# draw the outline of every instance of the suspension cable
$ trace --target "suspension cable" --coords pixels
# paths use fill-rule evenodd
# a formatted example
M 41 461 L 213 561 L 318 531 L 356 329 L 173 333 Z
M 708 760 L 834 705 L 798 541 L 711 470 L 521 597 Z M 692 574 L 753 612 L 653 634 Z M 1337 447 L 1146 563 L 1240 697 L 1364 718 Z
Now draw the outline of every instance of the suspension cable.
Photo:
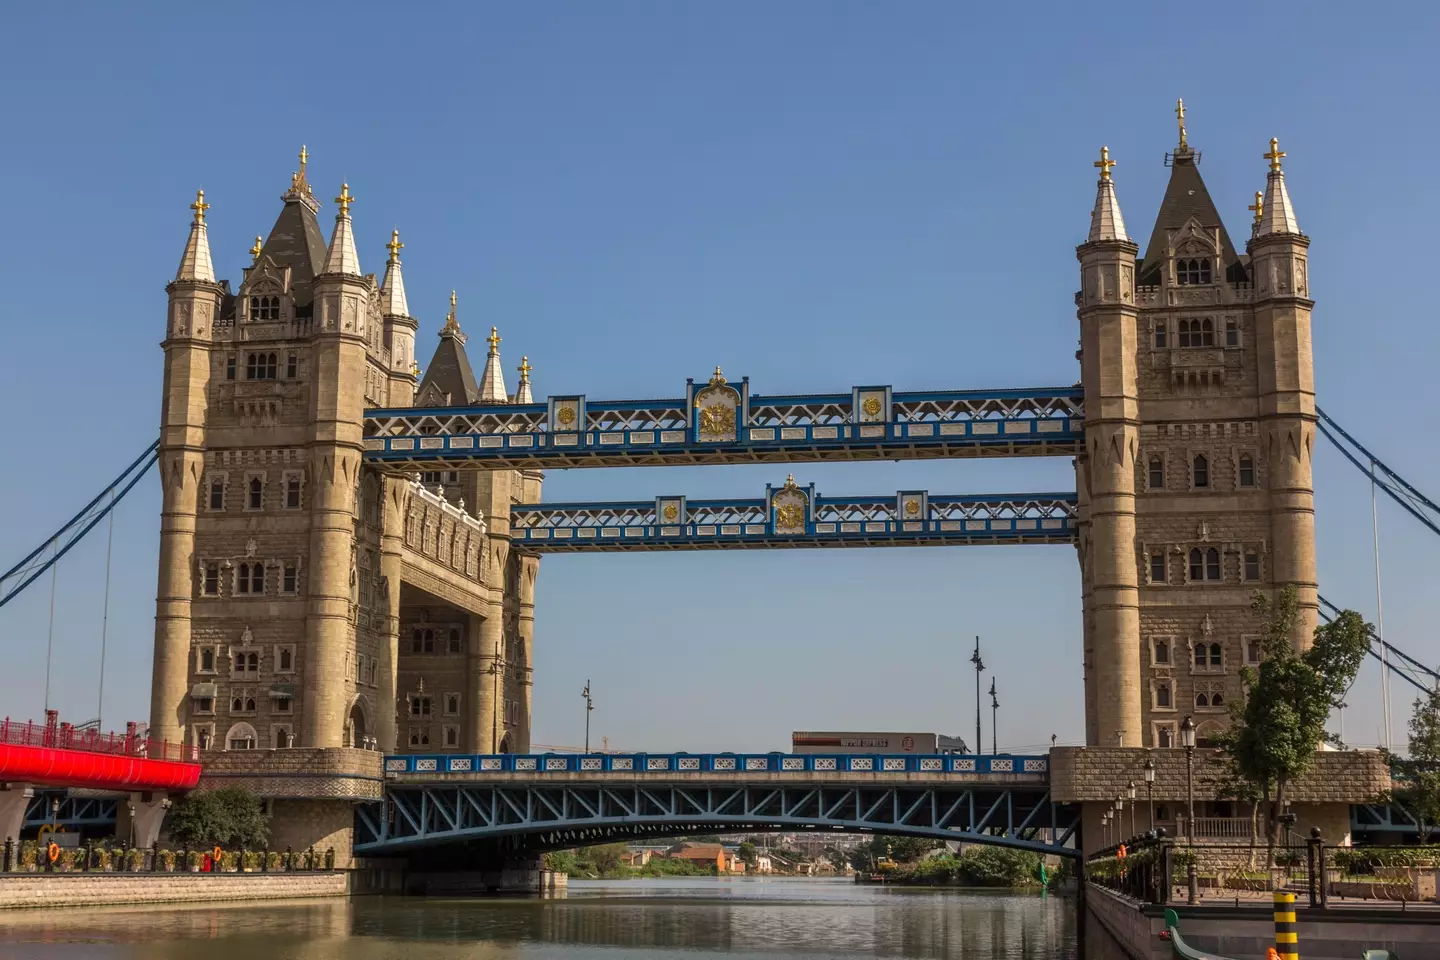
M 103 697 L 105 673 L 106 649 L 108 629 L 108 603 L 112 565 L 115 493 L 112 488 L 111 508 L 108 513 L 108 521 L 105 580 L 102 607 L 102 624 L 97 701 L 97 730 L 103 730 Z

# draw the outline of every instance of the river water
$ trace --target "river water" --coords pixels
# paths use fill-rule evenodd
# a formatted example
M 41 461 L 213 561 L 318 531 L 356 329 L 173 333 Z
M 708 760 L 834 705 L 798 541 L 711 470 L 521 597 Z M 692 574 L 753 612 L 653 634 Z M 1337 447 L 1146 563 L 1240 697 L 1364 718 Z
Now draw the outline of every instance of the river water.
M 507 960 L 699 959 L 704 952 L 738 958 L 884 957 L 959 960 L 1076 960 L 1078 935 L 1074 898 L 1036 894 L 862 886 L 841 879 L 692 879 L 572 881 L 567 897 L 552 899 L 439 899 L 367 897 L 345 900 L 16 911 L 0 914 L 0 958 L 47 960 Z M 1089 947 L 1086 960 L 1111 955 Z

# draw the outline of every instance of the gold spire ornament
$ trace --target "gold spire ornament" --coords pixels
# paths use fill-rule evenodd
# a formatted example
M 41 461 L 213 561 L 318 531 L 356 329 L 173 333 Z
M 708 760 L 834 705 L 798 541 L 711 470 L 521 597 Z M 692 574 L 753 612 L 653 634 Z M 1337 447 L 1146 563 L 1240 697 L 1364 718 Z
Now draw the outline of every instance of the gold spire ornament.
M 392 239 L 386 245 L 390 255 L 390 262 L 397 262 L 399 250 L 403 248 L 404 244 L 399 241 L 398 229 L 392 229 Z
M 450 310 L 447 315 L 442 334 L 460 334 L 460 329 L 457 318 L 457 297 L 456 293 L 453 289 L 450 298 Z
M 342 189 L 340 195 L 335 198 L 335 202 L 339 205 L 339 212 L 341 216 L 349 217 L 349 206 L 357 199 L 348 191 L 348 183 L 342 183 Z
M 1183 103 L 1183 99 L 1177 99 L 1177 106 L 1175 110 L 1179 132 L 1179 149 L 1188 149 L 1185 121 L 1185 109 Z
M 721 368 L 718 364 L 715 368 L 709 383 L 711 386 L 727 384 L 727 381 L 722 372 Z
M 190 207 L 194 212 L 194 222 L 198 224 L 205 224 L 205 211 L 209 209 L 210 205 L 204 201 L 205 195 L 203 189 L 197 190 L 197 197 L 195 202 Z
M 492 354 L 498 354 L 498 346 L 502 341 L 498 334 L 498 329 L 492 325 L 491 335 L 486 339 L 489 345 L 489 352 Z
M 257 235 L 255 239 L 254 245 L 250 248 L 249 252 L 252 256 L 252 265 L 257 264 L 262 252 L 263 248 L 262 238 Z
M 525 384 L 529 382 L 529 375 L 533 368 L 528 361 L 528 356 L 522 356 L 522 363 L 517 369 L 520 374 L 520 383 Z
M 1254 224 L 1258 226 L 1262 219 L 1263 213 L 1263 195 L 1261 191 L 1254 192 L 1254 203 L 1246 208 L 1254 213 Z
M 308 150 L 303 144 L 299 156 L 300 163 L 298 172 L 292 173 L 291 184 L 292 191 L 303 192 L 307 194 L 311 192 L 307 179 Z
M 1110 169 L 1118 163 L 1110 159 L 1108 150 L 1108 146 L 1102 146 L 1100 155 L 1100 159 L 1094 162 L 1093 166 L 1099 168 L 1101 181 L 1106 181 L 1111 180 Z
M 1271 138 L 1270 143 L 1270 151 L 1262 156 L 1270 162 L 1270 170 L 1278 173 L 1281 169 L 1281 159 L 1288 155 L 1278 149 L 1278 138 Z

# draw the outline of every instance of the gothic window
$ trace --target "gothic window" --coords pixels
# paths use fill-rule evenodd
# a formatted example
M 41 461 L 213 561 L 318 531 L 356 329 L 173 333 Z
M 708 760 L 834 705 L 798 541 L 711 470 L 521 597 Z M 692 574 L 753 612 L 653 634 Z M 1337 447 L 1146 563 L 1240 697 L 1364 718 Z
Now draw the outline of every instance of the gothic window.
M 459 628 L 450 628 L 448 636 L 448 653 L 455 654 L 462 652 L 461 635 Z
M 199 672 L 212 673 L 215 671 L 215 652 L 213 648 L 205 647 L 200 652 L 200 661 Z
M 293 652 L 291 648 L 287 647 L 280 647 L 277 658 L 277 672 L 291 672 L 293 669 Z
M 1248 454 L 1244 454 L 1239 457 L 1238 464 L 1238 486 L 1249 488 L 1256 486 L 1254 459 Z
M 412 631 L 412 653 L 435 653 L 435 633 L 433 629 L 417 629 Z
M 409 742 L 410 746 L 427 746 L 430 744 L 429 727 L 411 727 L 409 730 Z
M 1225 327 L 1225 345 L 1228 347 L 1239 347 L 1239 337 L 1238 322 L 1234 319 L 1227 319 Z
M 301 479 L 298 475 L 293 474 L 286 476 L 285 499 L 285 508 L 290 509 L 299 509 L 301 505 Z
M 1156 491 L 1163 490 L 1165 485 L 1165 478 L 1164 461 L 1161 455 L 1157 454 L 1150 457 L 1148 467 L 1148 486 L 1150 490 Z
M 444 726 L 443 730 L 444 734 L 444 745 L 447 747 L 458 747 L 459 729 L 458 725 L 449 724 Z
M 265 567 L 263 563 L 258 561 L 238 564 L 237 571 L 235 593 L 243 595 L 260 595 L 265 593 Z
M 226 357 L 226 367 L 225 380 L 235 380 L 237 371 L 237 358 L 233 355 Z
M 209 509 L 213 511 L 224 510 L 225 479 L 222 475 L 212 478 L 209 489 Z
M 1178 322 L 1178 346 L 1183 347 L 1197 347 L 1214 346 L 1215 340 L 1215 334 L 1213 320 L 1208 319 L 1182 320 Z
M 277 296 L 253 296 L 249 298 L 250 316 L 251 322 L 272 321 L 278 321 L 280 317 L 280 302 Z
M 1245 581 L 1250 582 L 1260 581 L 1261 577 L 1260 559 L 1257 553 L 1252 550 L 1247 550 L 1243 556 L 1243 576 Z
M 247 380 L 276 380 L 278 363 L 276 353 L 252 353 L 247 355 Z
M 1216 581 L 1221 580 L 1221 563 L 1220 554 L 1217 548 L 1210 548 L 1206 551 L 1205 562 L 1205 580 Z
M 1204 708 L 1209 706 L 1208 696 L 1204 693 L 1198 693 L 1195 697 L 1195 706 L 1198 708 Z
M 217 562 L 209 562 L 204 565 L 204 572 L 202 589 L 204 594 L 208 596 L 218 596 L 220 592 L 220 568 Z
M 252 477 L 248 479 L 247 488 L 247 509 L 252 510 L 258 510 L 262 509 L 263 503 L 263 480 L 259 477 Z
M 1157 730 L 1157 746 L 1160 748 L 1169 748 L 1173 746 L 1173 737 L 1171 731 L 1168 727 L 1162 727 Z M 1164 808 L 1159 808 L 1157 814 L 1163 819 Z
M 378 661 L 372 658 L 369 665 L 369 670 L 368 683 L 373 686 L 377 684 L 378 668 Z
M 427 717 L 431 715 L 432 709 L 432 702 L 430 696 L 412 696 L 410 703 L 410 712 L 412 716 L 422 716 Z
M 1204 668 L 1207 662 L 1207 646 L 1203 643 L 1198 643 L 1194 645 L 1194 666 L 1198 668 Z
M 1153 663 L 1157 665 L 1168 665 L 1170 662 L 1170 645 L 1168 640 L 1162 639 L 1155 639 L 1153 646 Z
M 285 563 L 282 569 L 282 593 L 288 594 L 292 595 L 298 593 L 298 566 L 294 563 Z
M 444 699 L 444 713 L 448 716 L 454 716 L 459 714 L 460 695 L 457 693 L 447 693 Z
M 1209 663 L 1211 667 L 1218 668 L 1223 666 L 1223 650 L 1220 644 L 1216 643 L 1212 643 L 1209 647 Z
M 1199 259 L 1184 259 L 1176 261 L 1176 274 L 1178 284 L 1183 285 L 1206 284 L 1211 282 L 1211 266 L 1208 257 Z
M 1197 454 L 1193 459 L 1193 472 L 1192 477 L 1193 487 L 1197 489 L 1209 488 L 1209 476 L 1208 459 L 1202 454 Z
M 1165 348 L 1167 345 L 1167 328 L 1166 321 L 1162 319 L 1155 322 L 1154 329 L 1154 346 L 1157 348 Z
M 1156 684 L 1155 689 L 1155 707 L 1161 709 L 1167 709 L 1172 707 L 1172 698 L 1171 687 L 1168 682 L 1161 682 Z
M 1204 580 L 1204 559 L 1202 551 L 1197 548 L 1193 548 L 1189 553 L 1189 580 L 1192 582 L 1199 582 Z
M 1211 699 L 1211 707 L 1220 707 L 1224 705 L 1223 695 L 1218 692 L 1212 694 Z
M 1259 639 L 1254 638 L 1250 638 L 1245 641 L 1246 661 L 1248 665 L 1259 665 L 1261 658 L 1261 643 Z
M 289 379 L 295 379 L 298 375 L 298 356 L 292 353 L 287 355 L 286 366 L 286 377 Z
M 226 738 L 228 749 L 235 750 L 247 750 L 256 748 L 257 740 L 254 728 L 247 723 L 238 723 L 231 728 Z

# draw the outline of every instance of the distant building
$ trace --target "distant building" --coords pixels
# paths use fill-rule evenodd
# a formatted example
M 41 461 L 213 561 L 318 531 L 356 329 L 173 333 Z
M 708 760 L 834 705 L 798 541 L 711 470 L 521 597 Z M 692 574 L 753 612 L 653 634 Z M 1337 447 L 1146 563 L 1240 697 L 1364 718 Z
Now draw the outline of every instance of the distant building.
M 684 842 L 670 849 L 666 854 L 666 858 L 681 860 L 699 864 L 705 864 L 715 867 L 718 873 L 732 873 L 732 862 L 738 862 L 738 858 L 726 851 L 723 845 L 715 843 Z M 741 863 L 739 872 L 743 872 L 743 863 Z

